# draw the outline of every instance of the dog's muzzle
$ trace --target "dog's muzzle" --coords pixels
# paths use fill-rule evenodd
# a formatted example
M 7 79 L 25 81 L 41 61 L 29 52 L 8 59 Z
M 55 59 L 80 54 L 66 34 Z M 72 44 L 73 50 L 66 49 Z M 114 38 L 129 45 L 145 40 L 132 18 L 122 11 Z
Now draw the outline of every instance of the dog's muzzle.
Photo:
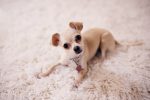
M 78 54 L 82 52 L 82 50 L 79 46 L 75 46 L 74 49 L 75 53 Z

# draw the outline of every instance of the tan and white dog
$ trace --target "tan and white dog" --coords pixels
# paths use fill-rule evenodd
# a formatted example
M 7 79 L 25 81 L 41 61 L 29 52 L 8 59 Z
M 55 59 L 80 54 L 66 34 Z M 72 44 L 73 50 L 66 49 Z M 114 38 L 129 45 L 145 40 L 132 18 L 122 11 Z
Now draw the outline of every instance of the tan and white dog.
M 58 33 L 53 34 L 52 37 L 51 42 L 53 46 L 58 46 L 62 47 L 64 51 L 61 56 L 60 60 L 54 65 L 50 67 L 44 72 L 39 73 L 38 76 L 39 78 L 42 77 L 48 76 L 55 68 L 56 66 L 63 65 L 69 65 L 69 61 L 72 60 L 76 63 L 77 66 L 76 69 L 78 72 L 78 76 L 76 80 L 75 81 L 75 86 L 78 86 L 79 84 L 85 76 L 88 70 L 88 68 L 87 63 L 95 56 L 99 49 L 101 53 L 101 58 L 102 62 L 105 58 L 108 51 L 114 51 L 118 43 L 114 38 L 110 32 L 104 29 L 96 28 L 91 29 L 85 32 L 81 33 L 81 31 L 83 28 L 83 24 L 80 22 L 70 22 L 69 25 L 69 29 L 65 31 L 66 32 L 60 34 Z

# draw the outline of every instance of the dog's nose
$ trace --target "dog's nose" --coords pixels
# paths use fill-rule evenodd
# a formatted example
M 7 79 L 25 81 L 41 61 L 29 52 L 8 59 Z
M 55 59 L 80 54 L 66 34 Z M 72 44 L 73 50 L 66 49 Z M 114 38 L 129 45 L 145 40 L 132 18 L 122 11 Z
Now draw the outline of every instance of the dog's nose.
M 75 46 L 74 49 L 75 53 L 78 54 L 82 52 L 82 50 L 79 46 Z

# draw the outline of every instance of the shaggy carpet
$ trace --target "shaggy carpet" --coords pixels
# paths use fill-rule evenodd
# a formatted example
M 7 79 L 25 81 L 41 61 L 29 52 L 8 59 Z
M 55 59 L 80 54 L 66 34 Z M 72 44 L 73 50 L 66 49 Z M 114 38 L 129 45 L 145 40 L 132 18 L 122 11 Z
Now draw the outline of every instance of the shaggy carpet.
M 0 100 L 150 100 L 150 0 L 0 0 Z M 40 79 L 34 77 L 35 73 L 45 69 L 50 65 L 58 61 L 61 49 L 53 47 L 49 45 L 51 33 L 57 32 L 61 32 L 67 28 L 69 21 L 82 21 L 84 25 L 83 31 L 93 27 L 98 27 L 105 28 L 111 31 L 116 39 L 125 45 L 128 45 L 128 49 L 124 50 L 119 49 L 101 64 L 97 59 L 89 63 L 89 72 L 78 88 L 73 88 L 74 79 L 77 74 L 75 66 L 72 62 L 72 66 L 68 67 L 62 66 L 58 68 L 48 77 Z

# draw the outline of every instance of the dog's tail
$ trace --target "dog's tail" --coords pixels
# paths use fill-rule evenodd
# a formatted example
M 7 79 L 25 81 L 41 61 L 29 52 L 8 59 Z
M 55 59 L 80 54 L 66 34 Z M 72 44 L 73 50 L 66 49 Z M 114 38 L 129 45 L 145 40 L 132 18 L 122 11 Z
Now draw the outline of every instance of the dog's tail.
M 133 40 L 135 41 L 119 41 L 121 42 L 115 41 L 115 43 L 117 47 L 118 49 L 119 47 L 119 50 L 123 51 L 127 51 L 129 47 L 134 46 L 140 46 L 144 44 L 143 41 L 137 40 Z

